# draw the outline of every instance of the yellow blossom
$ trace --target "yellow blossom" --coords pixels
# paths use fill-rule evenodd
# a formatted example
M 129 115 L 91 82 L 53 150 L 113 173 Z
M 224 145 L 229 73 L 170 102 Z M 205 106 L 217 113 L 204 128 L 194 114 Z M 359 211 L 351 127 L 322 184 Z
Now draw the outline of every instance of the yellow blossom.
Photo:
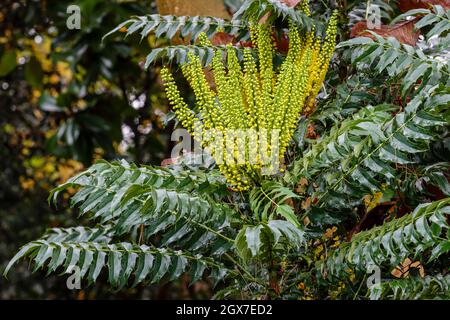
M 243 49 L 243 62 L 241 66 L 235 47 L 228 44 L 224 50 L 216 50 L 212 61 L 213 89 L 207 79 L 200 58 L 192 53 L 188 54 L 187 62 L 182 67 L 183 74 L 192 88 L 196 98 L 196 108 L 190 108 L 181 96 L 173 77 L 165 67 L 160 73 L 165 85 L 165 91 L 179 121 L 211 154 L 218 164 L 220 170 L 234 190 L 245 190 L 262 176 L 276 171 L 283 172 L 284 155 L 295 131 L 299 117 L 310 110 L 321 87 L 335 46 L 336 28 L 336 15 L 334 14 L 329 23 L 325 39 L 315 36 L 314 30 L 302 36 L 295 25 L 291 23 L 289 33 L 289 49 L 286 57 L 278 70 L 273 66 L 275 47 L 272 37 L 273 31 L 270 25 L 256 24 L 250 27 L 252 41 L 255 50 Z M 201 46 L 210 46 L 211 42 L 204 33 L 199 36 Z M 300 10 L 310 15 L 306 0 L 300 3 Z M 250 135 L 241 134 L 242 130 L 252 130 Z M 235 136 L 230 136 L 229 132 L 236 132 Z M 276 159 L 272 163 L 266 159 Z M 226 150 L 221 153 L 216 150 Z

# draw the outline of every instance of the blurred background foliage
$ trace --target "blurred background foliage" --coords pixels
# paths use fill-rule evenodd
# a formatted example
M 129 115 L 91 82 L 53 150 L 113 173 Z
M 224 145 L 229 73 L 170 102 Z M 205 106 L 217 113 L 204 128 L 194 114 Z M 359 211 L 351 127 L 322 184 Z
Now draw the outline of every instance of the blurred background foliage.
M 157 63 L 145 70 L 143 66 L 146 54 L 161 41 L 151 35 L 146 39 L 125 39 L 121 36 L 101 40 L 106 33 L 131 16 L 157 13 L 159 8 L 166 13 L 199 15 L 206 14 L 227 17 L 230 6 L 221 1 L 137 1 L 91 0 L 69 1 L 62 0 L 20 1 L 1 0 L 0 6 L 0 202 L 0 272 L 18 247 L 42 234 L 46 226 L 61 227 L 72 225 L 77 212 L 69 210 L 63 211 L 47 206 L 48 191 L 91 164 L 98 158 L 112 159 L 123 158 L 136 163 L 158 164 L 170 155 L 170 126 L 165 125 L 167 121 L 167 105 L 158 75 L 160 67 Z M 105 285 L 99 284 L 85 290 L 67 290 L 65 279 L 54 277 L 44 278 L 42 272 L 32 275 L 23 264 L 7 280 L 0 278 L 0 299 L 23 298 L 193 298 L 210 297 L 209 286 L 195 286 L 177 285 L 169 290 L 164 286 L 132 289 L 113 294 Z M 81 29 L 69 30 L 66 25 L 67 9 L 73 3 L 81 8 Z M 233 6 L 240 1 L 227 1 Z

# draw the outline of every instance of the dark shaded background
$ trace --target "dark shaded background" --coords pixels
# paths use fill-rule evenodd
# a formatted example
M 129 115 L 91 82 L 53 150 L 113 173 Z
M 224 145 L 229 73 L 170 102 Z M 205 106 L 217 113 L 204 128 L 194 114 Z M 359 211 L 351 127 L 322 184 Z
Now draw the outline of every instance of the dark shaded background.
M 199 9 L 219 10 L 218 15 L 228 14 L 221 0 L 208 6 L 191 2 L 192 6 L 175 1 L 62 0 L 34 1 L 17 1 L 1 0 L 0 6 L 0 273 L 22 245 L 42 235 L 47 227 L 63 227 L 75 225 L 76 211 L 63 206 L 55 208 L 48 205 L 46 199 L 51 189 L 100 158 L 110 159 L 123 158 L 136 163 L 158 164 L 169 155 L 171 127 L 165 125 L 167 117 L 167 105 L 158 75 L 160 67 L 157 63 L 145 71 L 142 64 L 151 48 L 163 40 L 155 40 L 154 36 L 141 40 L 135 36 L 124 39 L 123 34 L 114 35 L 101 42 L 103 35 L 133 15 L 157 13 L 157 5 L 167 13 L 181 3 L 183 9 L 199 15 Z M 8 275 L 9 279 L 0 278 L 0 299 L 131 298 L 179 298 L 210 297 L 208 285 L 187 286 L 184 279 L 171 286 L 140 287 L 116 293 L 111 291 L 101 279 L 94 287 L 68 291 L 65 277 L 47 276 L 40 270 L 33 275 L 24 261 L 16 266 Z M 80 30 L 69 30 L 66 25 L 67 7 L 72 4 L 79 5 L 82 14 Z

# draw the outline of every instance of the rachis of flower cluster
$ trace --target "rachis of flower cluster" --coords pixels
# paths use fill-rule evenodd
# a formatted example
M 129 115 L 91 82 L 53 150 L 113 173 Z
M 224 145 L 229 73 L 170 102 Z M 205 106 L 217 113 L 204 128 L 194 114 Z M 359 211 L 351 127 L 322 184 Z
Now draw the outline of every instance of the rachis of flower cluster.
M 325 39 L 315 36 L 314 31 L 301 35 L 296 27 L 291 25 L 289 32 L 289 48 L 286 58 L 276 71 L 273 63 L 275 50 L 271 26 L 260 24 L 251 27 L 251 34 L 253 49 L 245 48 L 241 64 L 232 45 L 227 46 L 225 62 L 221 50 L 217 50 L 212 62 L 213 86 L 208 82 L 199 57 L 190 53 L 188 62 L 182 66 L 183 73 L 193 90 L 196 97 L 196 112 L 187 105 L 182 98 L 173 77 L 166 67 L 162 70 L 161 75 L 164 82 L 167 96 L 180 122 L 212 155 L 222 173 L 235 190 L 244 190 L 259 181 L 263 175 L 275 173 L 283 162 L 283 158 L 301 115 L 311 110 L 324 80 L 335 45 L 336 29 L 336 17 L 334 14 L 329 23 Z M 201 38 L 204 44 L 211 44 L 204 34 Z M 252 55 L 256 51 L 257 59 Z

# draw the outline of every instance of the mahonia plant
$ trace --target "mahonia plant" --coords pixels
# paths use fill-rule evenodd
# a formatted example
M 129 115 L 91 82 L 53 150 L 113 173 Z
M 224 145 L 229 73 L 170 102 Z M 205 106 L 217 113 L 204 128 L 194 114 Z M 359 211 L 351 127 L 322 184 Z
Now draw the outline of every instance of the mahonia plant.
M 24 245 L 4 269 L 5 276 L 19 259 L 27 257 L 34 263 L 34 271 L 47 267 L 49 273 L 69 274 L 79 267 L 81 279 L 95 283 L 103 270 L 107 268 L 107 280 L 114 288 L 123 289 L 134 279 L 132 286 L 178 280 L 183 273 L 192 284 L 202 279 L 214 285 L 214 299 L 236 298 L 271 299 L 449 299 L 450 224 L 449 141 L 450 105 L 447 19 L 450 15 L 442 6 L 406 12 L 399 18 L 427 14 L 416 20 L 415 28 L 423 30 L 426 46 L 412 46 L 372 33 L 373 38 L 358 37 L 340 43 L 331 78 L 344 82 L 331 87 L 319 111 L 311 114 L 334 48 L 337 17 L 331 19 L 324 40 L 310 32 L 307 1 L 299 2 L 300 11 L 278 0 L 246 0 L 231 22 L 195 17 L 156 16 L 136 18 L 116 28 L 127 27 L 127 35 L 140 31 L 144 37 L 150 30 L 173 37 L 177 32 L 201 40 L 202 44 L 154 48 L 147 58 L 147 63 L 165 51 L 168 59 L 178 61 L 197 98 L 197 108 L 190 108 L 183 99 L 168 68 L 162 71 L 168 97 L 181 123 L 215 157 L 217 165 L 234 189 L 241 190 L 256 184 L 249 192 L 229 192 L 223 175 L 211 164 L 192 165 L 189 155 L 164 168 L 118 162 L 100 161 L 52 191 L 50 198 L 58 204 L 58 193 L 76 191 L 71 197 L 71 204 L 78 207 L 80 214 L 96 223 L 96 227 L 52 228 L 41 238 Z M 290 49 L 279 68 L 272 34 L 275 27 L 251 24 L 252 48 L 212 46 L 205 35 L 197 37 L 198 29 L 210 36 L 222 26 L 225 33 L 232 26 L 246 32 L 248 23 L 265 16 L 269 22 L 290 17 Z M 275 165 L 283 165 L 283 156 L 300 115 L 307 115 L 295 129 L 296 146 L 291 145 L 283 180 L 273 176 L 265 181 L 257 181 Z M 226 156 L 219 151 L 234 139 L 246 143 L 248 151 L 233 147 Z M 212 77 L 202 67 L 200 60 L 212 62 Z M 277 154 L 277 163 L 265 163 L 264 154 Z M 354 1 L 352 14 L 360 12 L 361 3 Z M 256 161 L 239 163 L 242 155 Z M 322 30 L 320 21 L 314 20 L 316 30 Z M 380 269 L 368 278 L 368 270 L 376 271 L 375 266 Z M 186 60 L 187 52 L 196 52 Z M 301 34 L 294 26 L 305 29 Z M 251 157 L 258 149 L 259 157 Z
M 284 154 L 293 135 L 300 115 L 311 112 L 327 71 L 335 47 L 337 15 L 333 14 L 329 22 L 325 39 L 315 35 L 314 29 L 302 36 L 297 28 L 291 22 L 289 32 L 289 48 L 286 58 L 277 71 L 274 65 L 275 42 L 272 38 L 272 27 L 266 24 L 255 24 L 250 27 L 252 43 L 255 50 L 245 47 L 242 66 L 232 44 L 227 45 L 225 60 L 221 50 L 216 51 L 212 62 L 213 84 L 208 80 L 199 57 L 190 52 L 188 62 L 182 65 L 182 72 L 192 88 L 196 97 L 197 115 L 183 100 L 172 75 L 166 67 L 161 73 L 168 99 L 180 123 L 212 155 L 220 170 L 234 190 L 244 191 L 261 180 L 262 176 L 275 173 L 283 162 Z M 211 45 L 205 34 L 199 37 L 205 45 Z M 253 51 L 257 51 L 257 60 L 253 55 Z

